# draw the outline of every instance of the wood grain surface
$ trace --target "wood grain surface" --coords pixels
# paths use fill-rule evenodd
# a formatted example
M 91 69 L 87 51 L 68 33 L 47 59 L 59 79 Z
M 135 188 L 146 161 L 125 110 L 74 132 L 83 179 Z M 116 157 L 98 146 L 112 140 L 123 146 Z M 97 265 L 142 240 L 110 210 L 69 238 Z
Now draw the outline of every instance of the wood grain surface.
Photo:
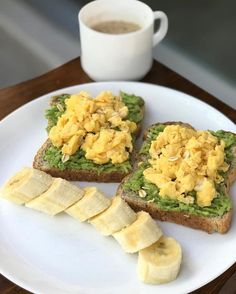
M 91 82 L 91 80 L 82 70 L 79 57 L 61 66 L 43 75 L 34 79 L 0 90 L 0 120 L 8 114 L 22 105 L 42 95 L 58 89 L 73 85 Z M 211 105 L 229 117 L 232 121 L 236 122 L 236 111 L 192 83 L 166 67 L 155 60 L 151 70 L 142 81 L 143 82 L 151 83 L 165 86 L 179 90 L 194 96 L 203 101 Z M 219 293 L 220 290 L 226 282 L 236 271 L 236 263 L 224 273 L 213 281 L 201 288 L 193 292 L 195 294 L 214 294 Z M 25 294 L 29 292 L 21 288 L 0 275 L 0 294 Z M 235 289 L 236 294 L 236 281 L 232 285 Z

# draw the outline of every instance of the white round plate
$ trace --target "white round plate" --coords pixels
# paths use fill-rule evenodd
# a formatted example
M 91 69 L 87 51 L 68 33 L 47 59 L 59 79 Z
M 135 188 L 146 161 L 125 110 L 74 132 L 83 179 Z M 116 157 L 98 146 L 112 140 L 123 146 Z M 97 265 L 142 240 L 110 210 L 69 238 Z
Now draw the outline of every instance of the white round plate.
M 137 254 L 125 254 L 120 247 L 112 237 L 102 237 L 89 223 L 81 223 L 63 213 L 53 218 L 25 207 L 19 206 L 2 199 L 0 203 L 0 272 L 15 283 L 35 293 L 54 294 L 81 293 L 124 294 L 141 293 L 150 294 L 158 292 L 164 294 L 171 293 L 186 293 L 198 288 L 209 282 L 221 274 L 236 261 L 236 223 L 234 218 L 230 231 L 226 235 L 214 234 L 210 235 L 206 233 L 170 223 L 159 223 L 165 234 L 172 236 L 181 243 L 183 250 L 183 261 L 180 273 L 177 279 L 169 284 L 159 285 L 146 285 L 139 281 L 136 273 L 137 259 Z M 0 124 L 0 160 L 1 164 L 0 175 L 0 185 L 24 166 L 31 166 L 34 155 L 46 138 L 44 111 L 48 106 L 50 96 L 62 93 L 76 93 L 82 90 L 89 91 L 93 96 L 104 90 L 109 90 L 117 94 L 120 90 L 142 96 L 146 103 L 144 128 L 156 122 L 175 121 L 187 122 L 199 129 L 221 129 L 236 132 L 235 124 L 212 107 L 186 94 L 167 88 L 149 84 L 129 82 L 106 82 L 86 84 L 67 88 L 43 96 L 23 106 L 4 119 Z M 96 184 L 110 196 L 114 195 L 118 184 Z M 236 193 L 236 185 L 231 190 L 231 195 Z M 92 183 L 78 183 L 82 186 L 95 184 Z M 233 203 L 236 208 L 236 200 L 234 196 Z

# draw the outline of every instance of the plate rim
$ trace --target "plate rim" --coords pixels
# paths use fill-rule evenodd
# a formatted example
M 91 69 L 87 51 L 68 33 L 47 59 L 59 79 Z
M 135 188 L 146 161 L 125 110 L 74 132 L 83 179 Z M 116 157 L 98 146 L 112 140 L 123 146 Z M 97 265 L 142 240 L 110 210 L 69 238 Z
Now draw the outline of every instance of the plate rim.
M 153 87 L 153 88 L 157 87 L 161 90 L 172 92 L 175 95 L 182 95 L 182 98 L 186 99 L 190 99 L 196 103 L 201 105 L 215 112 L 223 117 L 235 128 L 235 123 L 228 117 L 223 113 L 211 105 L 206 102 L 201 100 L 196 97 L 184 92 L 168 87 L 160 85 L 153 84 L 151 83 L 127 81 L 105 81 L 103 82 L 93 82 L 81 84 L 65 87 L 60 88 L 51 92 L 44 94 L 34 99 L 27 102 L 14 110 L 4 117 L 0 122 L 0 129 L 3 128 L 5 123 L 18 112 L 32 104 L 37 103 L 38 100 L 44 99 L 48 96 L 52 96 L 64 92 L 68 91 L 69 93 L 74 91 L 76 88 L 84 86 L 87 87 L 94 86 L 98 85 L 99 86 L 111 84 L 111 88 L 114 84 L 117 85 L 134 85 L 134 87 L 138 84 L 147 87 Z M 26 281 L 26 283 L 12 274 L 11 275 L 8 271 L 4 271 L 3 267 L 0 264 L 0 273 L 5 277 L 17 285 L 34 293 L 36 293 L 34 287 L 35 286 L 30 286 Z M 195 283 L 195 287 L 188 287 L 190 291 L 193 291 L 200 288 L 205 285 L 209 283 L 222 274 L 235 263 L 236 259 L 224 267 L 225 268 L 214 275 L 206 282 L 199 283 Z

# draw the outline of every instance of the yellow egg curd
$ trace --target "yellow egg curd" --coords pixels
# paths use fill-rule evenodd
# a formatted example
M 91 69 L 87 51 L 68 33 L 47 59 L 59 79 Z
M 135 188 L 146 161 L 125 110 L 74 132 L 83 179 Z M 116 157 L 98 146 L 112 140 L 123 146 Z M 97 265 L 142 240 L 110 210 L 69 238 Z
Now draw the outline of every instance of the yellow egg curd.
M 71 95 L 65 102 L 66 110 L 58 120 L 56 125 L 52 127 L 49 133 L 49 138 L 54 146 L 61 148 L 63 154 L 68 155 L 73 155 L 81 147 L 85 152 L 85 157 L 92 160 L 96 163 L 101 164 L 107 163 L 111 160 L 112 163 L 121 163 L 129 158 L 129 152 L 132 152 L 133 147 L 131 134 L 135 131 L 137 127 L 136 123 L 124 119 L 128 116 L 128 108 L 122 101 L 120 97 L 114 95 L 108 91 L 101 92 L 98 96 L 93 99 L 87 92 L 82 91 L 78 94 Z
M 212 201 L 217 195 L 215 188 L 215 183 L 219 183 L 223 181 L 223 177 L 219 174 L 220 170 L 224 172 L 228 170 L 229 166 L 224 160 L 224 152 L 225 144 L 223 140 L 219 142 L 217 138 L 207 131 L 199 131 L 186 127 L 178 125 L 168 125 L 151 144 L 149 152 L 151 158 L 149 161 L 152 167 L 145 169 L 143 173 L 146 180 L 156 185 L 160 190 L 159 195 L 162 197 L 167 197 L 189 204 L 194 203 L 194 197 L 190 196 L 188 192 L 196 191 L 196 204 L 202 207 L 210 206 Z

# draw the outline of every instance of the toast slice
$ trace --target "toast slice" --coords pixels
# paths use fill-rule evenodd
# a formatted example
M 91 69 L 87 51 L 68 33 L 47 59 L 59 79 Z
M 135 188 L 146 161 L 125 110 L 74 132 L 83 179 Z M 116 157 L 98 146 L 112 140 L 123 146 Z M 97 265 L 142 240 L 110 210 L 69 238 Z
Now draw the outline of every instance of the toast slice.
M 169 199 L 161 200 L 160 196 L 154 197 L 150 193 L 148 189 L 144 191 L 147 196 L 139 195 L 139 190 L 144 188 L 139 185 L 140 179 L 144 180 L 143 171 L 148 165 L 150 143 L 164 130 L 167 125 L 179 124 L 191 128 L 193 127 L 189 125 L 181 122 L 166 122 L 152 125 L 144 134 L 144 141 L 138 156 L 134 171 L 131 174 L 124 178 L 118 189 L 117 194 L 121 196 L 135 211 L 144 210 L 150 213 L 155 218 L 162 221 L 166 221 L 175 223 L 196 229 L 200 229 L 209 233 L 217 232 L 222 233 L 226 233 L 230 227 L 232 216 L 232 204 L 228 194 L 230 187 L 236 178 L 236 135 L 230 132 L 220 131 L 215 133 L 224 140 L 228 137 L 231 139 L 226 143 L 225 152 L 225 157 L 229 165 L 229 169 L 224 175 L 224 182 L 216 189 L 220 189 L 219 194 L 212 202 L 211 206 L 207 207 L 200 207 L 196 204 L 179 204 L 178 201 Z M 156 185 L 149 183 L 150 187 L 156 187 Z M 156 188 L 156 192 L 158 195 L 158 191 Z
M 92 160 L 86 159 L 84 153 L 80 149 L 65 162 L 63 163 L 61 149 L 56 148 L 48 138 L 38 151 L 34 158 L 33 165 L 34 168 L 41 170 L 55 177 L 60 177 L 67 180 L 78 181 L 107 182 L 121 182 L 122 179 L 131 172 L 136 154 L 135 147 L 129 158 L 129 159 L 122 163 L 118 164 L 113 164 L 110 162 L 103 164 L 95 164 Z M 129 95 L 122 92 L 120 93 L 123 102 L 128 108 L 129 112 L 127 118 L 137 124 L 137 128 L 133 136 L 133 144 L 141 131 L 141 125 L 144 114 L 144 100 L 140 97 L 133 95 Z M 64 113 L 65 105 L 65 99 L 69 98 L 70 94 L 64 94 L 52 97 L 50 104 L 50 109 L 46 110 L 46 117 L 48 121 L 47 132 L 57 123 L 57 119 Z

